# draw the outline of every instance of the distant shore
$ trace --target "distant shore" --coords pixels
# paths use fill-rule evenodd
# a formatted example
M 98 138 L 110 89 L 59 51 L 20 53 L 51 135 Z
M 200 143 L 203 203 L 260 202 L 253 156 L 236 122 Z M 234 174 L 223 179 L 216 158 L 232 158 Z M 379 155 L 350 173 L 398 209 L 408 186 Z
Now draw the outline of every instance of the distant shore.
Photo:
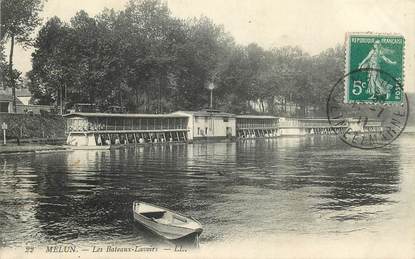
M 55 145 L 35 143 L 26 143 L 19 145 L 15 143 L 10 143 L 5 145 L 1 144 L 0 145 L 0 155 L 14 154 L 25 153 L 43 153 L 59 151 L 70 151 L 74 150 L 69 146 L 65 145 Z M 415 127 L 411 126 L 413 127 L 407 127 L 403 133 L 410 134 L 415 134 Z
M 0 145 L 0 155 L 7 154 L 29 153 L 36 153 L 56 151 L 64 151 L 69 150 L 68 148 L 61 145 L 57 145 L 37 144 L 24 144 L 20 145 L 12 144 L 9 144 L 5 145 Z
M 415 133 L 415 126 L 407 126 L 403 132 L 404 133 Z

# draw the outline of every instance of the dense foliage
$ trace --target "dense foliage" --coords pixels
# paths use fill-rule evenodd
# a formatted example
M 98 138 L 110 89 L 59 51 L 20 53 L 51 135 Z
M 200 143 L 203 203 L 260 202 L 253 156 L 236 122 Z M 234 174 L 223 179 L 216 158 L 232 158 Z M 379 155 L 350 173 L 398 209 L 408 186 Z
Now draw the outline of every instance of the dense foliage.
M 16 97 L 15 95 L 16 81 L 20 79 L 20 73 L 13 68 L 13 63 L 14 47 L 16 43 L 25 46 L 30 45 L 32 41 L 31 34 L 36 27 L 40 24 L 39 14 L 43 6 L 43 0 L 1 0 L 0 15 L 0 53 L 0 71 L 2 74 L 1 78 L 3 86 L 9 87 L 12 89 L 13 99 L 13 108 L 16 113 Z M 6 67 L 4 59 L 4 42 L 9 41 L 10 45 L 9 58 L 7 68 Z
M 126 106 L 130 112 L 166 112 L 182 109 L 199 109 L 209 106 L 209 91 L 206 86 L 212 81 L 216 87 L 213 92 L 215 107 L 231 112 L 244 113 L 256 111 L 281 115 L 287 112 L 287 104 L 298 106 L 296 113 L 304 116 L 311 108 L 316 111 L 323 111 L 329 89 L 341 75 L 343 63 L 343 51 L 340 46 L 323 52 L 316 56 L 311 56 L 296 47 L 285 47 L 266 50 L 255 44 L 241 46 L 235 43 L 233 38 L 223 28 L 205 17 L 183 20 L 172 16 L 166 4 L 158 0 L 131 0 L 124 10 L 118 12 L 107 9 L 93 18 L 83 11 L 78 12 L 69 23 L 64 23 L 57 17 L 53 17 L 44 24 L 37 37 L 33 57 L 33 69 L 29 73 L 30 89 L 41 104 L 58 103 L 62 98 L 68 106 L 74 103 L 95 103 L 103 108 L 112 105 Z

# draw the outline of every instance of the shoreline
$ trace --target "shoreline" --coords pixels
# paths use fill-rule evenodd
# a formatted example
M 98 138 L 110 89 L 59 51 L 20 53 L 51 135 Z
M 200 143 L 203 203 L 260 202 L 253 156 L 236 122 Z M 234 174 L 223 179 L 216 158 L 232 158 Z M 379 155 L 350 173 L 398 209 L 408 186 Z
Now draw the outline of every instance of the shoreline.
M 66 147 L 62 145 L 39 144 L 23 144 L 19 145 L 15 144 L 9 144 L 3 145 L 4 144 L 0 145 L 0 155 L 17 154 L 38 153 L 57 151 L 72 151 Z
M 98 147 L 83 147 L 85 148 L 80 147 L 76 148 L 77 147 L 71 148 L 73 147 L 67 145 L 35 144 L 23 144 L 19 145 L 12 143 L 14 144 L 5 144 L 7 145 L 0 144 L 0 155 L 18 154 L 43 153 L 56 152 L 60 151 L 71 152 L 77 150 L 107 150 L 115 148 L 119 148 L 134 145 L 133 143 L 129 144 L 112 145 L 107 148 Z M 229 141 L 206 141 L 183 142 L 179 142 L 182 144 L 205 143 L 231 142 L 237 142 L 237 140 Z M 173 144 L 171 143 L 143 143 L 138 145 L 142 146 L 156 144 L 156 145 L 165 144 Z M 410 135 L 415 134 L 415 129 L 409 131 L 405 130 L 402 134 L 408 134 Z M 259 138 L 257 139 L 248 139 L 251 140 L 262 140 L 265 138 Z M 285 136 L 288 137 L 305 137 L 303 136 Z M 315 136 L 313 135 L 304 135 L 307 136 Z M 277 139 L 275 138 L 269 138 L 272 139 Z M 249 140 L 247 139 L 241 139 L 244 140 Z

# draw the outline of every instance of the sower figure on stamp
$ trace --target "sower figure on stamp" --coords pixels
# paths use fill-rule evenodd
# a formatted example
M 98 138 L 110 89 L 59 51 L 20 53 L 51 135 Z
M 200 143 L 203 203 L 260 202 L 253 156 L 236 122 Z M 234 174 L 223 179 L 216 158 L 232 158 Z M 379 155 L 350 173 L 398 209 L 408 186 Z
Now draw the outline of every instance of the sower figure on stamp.
M 390 94 L 390 88 L 394 87 L 380 77 L 380 65 L 382 60 L 386 63 L 394 65 L 398 62 L 393 61 L 386 57 L 385 54 L 394 52 L 392 50 L 382 47 L 380 41 L 376 40 L 374 43 L 373 47 L 368 54 L 359 65 L 359 69 L 370 68 L 375 70 L 368 71 L 368 87 L 367 91 L 369 95 L 371 95 L 370 99 L 375 99 L 375 95 L 378 96 L 386 95 L 386 99 L 388 99 Z

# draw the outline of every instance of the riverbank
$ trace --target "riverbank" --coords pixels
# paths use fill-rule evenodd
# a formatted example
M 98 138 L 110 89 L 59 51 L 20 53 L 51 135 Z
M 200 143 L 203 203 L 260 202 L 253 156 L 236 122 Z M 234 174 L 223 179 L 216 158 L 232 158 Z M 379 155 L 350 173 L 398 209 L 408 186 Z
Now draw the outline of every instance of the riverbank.
M 0 115 L 0 124 L 4 123 L 8 125 L 7 126 L 6 136 L 8 140 L 14 140 L 18 138 L 21 140 L 26 139 L 57 139 L 66 138 L 65 131 L 65 119 L 61 116 L 57 115 L 17 114 L 13 114 L 5 113 Z
M 0 145 L 0 155 L 4 154 L 8 154 L 29 153 L 40 153 L 44 152 L 61 151 L 67 151 L 71 150 L 67 147 L 66 147 L 59 145 L 48 145 L 28 144 L 18 145 L 12 144 L 9 144 L 5 145 Z

